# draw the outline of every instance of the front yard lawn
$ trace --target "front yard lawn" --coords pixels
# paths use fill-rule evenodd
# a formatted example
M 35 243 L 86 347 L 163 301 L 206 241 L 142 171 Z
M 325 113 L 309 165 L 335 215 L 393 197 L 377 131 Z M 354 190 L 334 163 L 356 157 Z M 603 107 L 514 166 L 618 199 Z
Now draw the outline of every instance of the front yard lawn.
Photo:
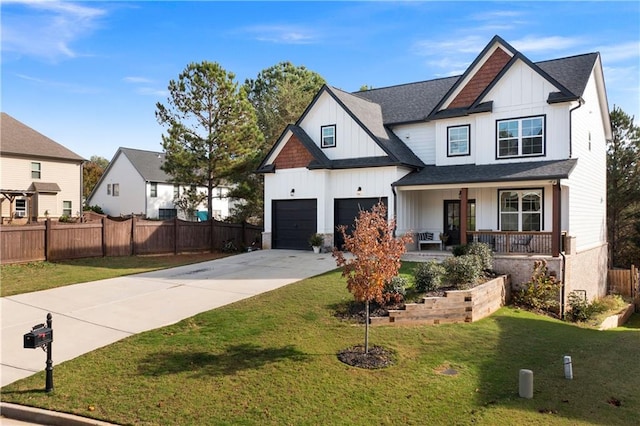
M 50 394 L 43 393 L 44 372 L 2 388 L 2 400 L 78 414 L 121 424 L 178 425 L 271 424 L 275 425 L 334 424 L 363 425 L 497 425 L 521 424 L 556 425 L 635 425 L 640 411 L 640 368 L 637 355 L 640 344 L 640 315 L 635 314 L 626 326 L 612 331 L 599 332 L 513 308 L 503 308 L 494 315 L 476 323 L 433 326 L 372 327 L 369 343 L 394 350 L 397 364 L 381 370 L 365 370 L 347 366 L 336 358 L 337 351 L 363 342 L 363 326 L 335 318 L 335 309 L 352 298 L 337 270 L 265 294 L 192 317 L 174 325 L 134 336 L 54 367 L 55 390 Z M 518 373 L 523 367 L 534 371 L 534 399 L 518 398 Z M 572 355 L 574 380 L 564 379 L 563 355 Z

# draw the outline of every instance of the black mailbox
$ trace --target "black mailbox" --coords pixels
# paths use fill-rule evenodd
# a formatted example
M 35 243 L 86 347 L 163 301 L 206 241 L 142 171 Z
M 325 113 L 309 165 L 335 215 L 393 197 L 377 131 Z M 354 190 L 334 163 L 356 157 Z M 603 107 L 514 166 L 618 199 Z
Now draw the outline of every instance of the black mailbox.
M 23 340 L 24 348 L 29 348 L 34 349 L 45 345 L 52 342 L 53 338 L 53 332 L 52 328 L 47 327 L 46 328 L 44 324 L 40 324 L 33 327 L 31 331 L 25 334 Z

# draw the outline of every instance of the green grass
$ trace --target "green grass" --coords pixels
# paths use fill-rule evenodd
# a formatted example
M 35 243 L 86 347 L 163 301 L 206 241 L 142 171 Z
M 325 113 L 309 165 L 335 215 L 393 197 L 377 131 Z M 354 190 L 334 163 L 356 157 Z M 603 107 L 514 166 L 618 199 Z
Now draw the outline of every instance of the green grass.
M 56 262 L 34 262 L 23 264 L 4 265 L 0 266 L 0 296 L 2 297 L 54 288 L 67 285 L 139 273 L 210 260 L 224 256 L 219 253 L 194 253 L 190 254 L 149 256 L 103 257 L 87 258 Z
M 2 400 L 78 414 L 122 424 L 161 425 L 216 425 L 233 424 L 312 425 L 316 424 L 383 425 L 493 425 L 497 424 L 616 425 L 636 424 L 640 407 L 640 363 L 636 362 L 640 341 L 640 316 L 636 313 L 625 327 L 601 333 L 512 308 L 503 308 L 494 315 L 476 323 L 433 326 L 372 327 L 369 343 L 393 349 L 398 364 L 382 370 L 361 370 L 337 361 L 337 351 L 364 341 L 364 327 L 334 318 L 335 309 L 351 300 L 339 272 L 335 271 L 193 317 L 168 327 L 137 335 L 54 367 L 55 390 L 50 394 L 43 393 L 44 372 L 2 388 Z M 529 400 L 518 398 L 518 371 L 522 368 L 534 370 L 534 398 Z M 562 356 L 572 355 L 574 380 L 564 379 Z M 440 374 L 446 368 L 457 370 L 457 376 Z M 622 402 L 618 407 L 607 402 L 613 398 Z

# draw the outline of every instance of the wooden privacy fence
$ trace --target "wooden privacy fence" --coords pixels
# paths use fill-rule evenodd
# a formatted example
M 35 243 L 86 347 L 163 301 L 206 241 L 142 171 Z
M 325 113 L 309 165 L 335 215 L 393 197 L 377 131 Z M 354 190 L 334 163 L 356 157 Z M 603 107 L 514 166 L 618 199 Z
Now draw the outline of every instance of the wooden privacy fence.
M 639 296 L 639 280 L 640 280 L 638 268 L 631 264 L 631 270 L 625 270 L 621 269 L 617 270 L 608 270 L 608 284 L 610 293 L 635 298 Z
M 175 253 L 220 250 L 225 242 L 231 240 L 240 249 L 254 245 L 260 247 L 262 228 L 248 224 L 234 224 L 211 220 L 203 222 L 189 222 L 176 219 L 164 221 L 146 221 L 134 217 L 123 221 L 119 221 L 103 218 L 98 221 L 81 223 L 64 223 L 48 220 L 43 223 L 15 226 L 0 226 L 0 262 L 4 264 L 46 260 L 61 260 L 90 257 Z

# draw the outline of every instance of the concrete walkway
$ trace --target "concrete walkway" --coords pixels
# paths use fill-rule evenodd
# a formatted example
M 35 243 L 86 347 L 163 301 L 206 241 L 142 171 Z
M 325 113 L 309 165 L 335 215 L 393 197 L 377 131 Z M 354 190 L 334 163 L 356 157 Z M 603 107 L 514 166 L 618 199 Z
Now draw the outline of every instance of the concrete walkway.
M 201 263 L 152 272 L 79 284 L 43 291 L 1 298 L 1 359 L 0 381 L 3 386 L 45 369 L 46 353 L 39 349 L 23 349 L 23 336 L 33 325 L 45 322 L 47 313 L 52 313 L 54 336 L 52 350 L 55 388 L 55 365 L 134 334 L 172 324 L 188 317 L 304 279 L 336 268 L 336 263 L 330 253 L 316 255 L 309 251 L 265 250 L 246 253 Z

